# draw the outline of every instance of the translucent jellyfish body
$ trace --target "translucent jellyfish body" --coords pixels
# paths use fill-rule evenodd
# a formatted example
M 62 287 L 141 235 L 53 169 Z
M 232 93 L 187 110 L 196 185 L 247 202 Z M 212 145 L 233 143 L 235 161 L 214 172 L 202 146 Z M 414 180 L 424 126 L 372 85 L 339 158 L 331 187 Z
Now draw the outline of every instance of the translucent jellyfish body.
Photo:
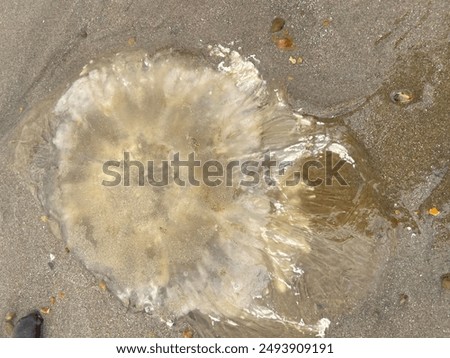
M 91 272 L 106 282 L 110 290 L 127 306 L 170 320 L 189 317 L 202 335 L 280 335 L 322 334 L 330 319 L 362 298 L 373 283 L 380 261 L 381 240 L 376 234 L 385 227 L 362 155 L 342 128 L 323 124 L 293 113 L 289 106 L 268 91 L 255 66 L 236 52 L 217 47 L 210 53 L 223 59 L 216 70 L 205 59 L 169 51 L 150 56 L 143 52 L 123 53 L 93 62 L 85 67 L 78 78 L 61 94 L 30 111 L 18 131 L 15 149 L 16 167 L 30 183 L 66 244 Z M 346 183 L 340 183 L 319 170 L 340 159 L 345 161 L 341 173 Z M 291 184 L 311 161 L 315 161 L 315 179 L 324 179 L 321 186 L 314 180 L 299 180 Z M 201 164 L 190 171 L 184 167 L 178 172 L 171 166 L 175 158 L 186 162 L 191 155 Z M 277 163 L 269 173 L 263 162 L 268 159 Z M 205 183 L 205 165 L 209 161 L 208 170 L 215 174 Z

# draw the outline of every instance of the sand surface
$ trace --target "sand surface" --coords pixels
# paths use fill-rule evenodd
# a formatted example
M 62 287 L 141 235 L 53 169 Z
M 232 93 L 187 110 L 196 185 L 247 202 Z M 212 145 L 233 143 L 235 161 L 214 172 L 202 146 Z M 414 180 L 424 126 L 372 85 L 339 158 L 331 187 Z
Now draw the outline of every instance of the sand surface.
M 14 1 L 4 0 L 0 6 L 0 137 L 4 138 L 19 122 L 23 113 L 58 88 L 67 84 L 89 60 L 100 55 L 136 47 L 152 52 L 170 47 L 195 51 L 209 44 L 231 44 L 246 56 L 254 55 L 260 62 L 258 68 L 269 84 L 286 89 L 291 104 L 305 113 L 348 125 L 356 138 L 366 149 L 369 163 L 379 177 L 384 204 L 397 228 L 397 234 L 390 244 L 390 258 L 367 298 L 343 315 L 332 320 L 327 337 L 346 337 L 450 337 L 450 290 L 441 287 L 441 275 L 450 272 L 450 117 L 448 106 L 450 95 L 449 41 L 450 37 L 450 3 L 441 0 L 387 1 L 242 1 L 214 2 L 201 0 L 192 2 L 164 1 Z M 154 316 L 130 312 L 114 297 L 102 289 L 94 278 L 65 248 L 64 243 L 54 237 L 41 217 L 43 213 L 40 205 L 10 168 L 11 158 L 7 141 L 2 140 L 0 156 L 0 318 L 11 310 L 21 316 L 36 308 L 50 306 L 50 313 L 45 316 L 45 337 L 116 337 L 181 336 L 185 326 L 176 324 L 171 328 Z M 272 19 L 277 16 L 284 18 L 296 48 L 289 52 L 276 49 L 269 32 Z M 390 101 L 389 93 L 403 89 L 410 89 L 416 98 L 409 106 L 396 106 Z M 289 56 L 304 59 L 302 64 L 291 64 Z M 428 210 L 435 207 L 441 212 L 436 216 L 430 215 Z M 2 328 L 0 336 L 8 336 Z

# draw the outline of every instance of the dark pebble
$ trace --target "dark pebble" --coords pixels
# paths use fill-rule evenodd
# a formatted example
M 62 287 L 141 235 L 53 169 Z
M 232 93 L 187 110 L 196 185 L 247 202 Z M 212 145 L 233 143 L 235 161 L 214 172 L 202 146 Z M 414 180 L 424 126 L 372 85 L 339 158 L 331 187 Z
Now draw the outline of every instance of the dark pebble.
M 11 335 L 15 338 L 42 338 L 43 323 L 43 319 L 41 315 L 38 311 L 35 311 L 26 316 L 20 318 L 14 328 L 13 335 Z

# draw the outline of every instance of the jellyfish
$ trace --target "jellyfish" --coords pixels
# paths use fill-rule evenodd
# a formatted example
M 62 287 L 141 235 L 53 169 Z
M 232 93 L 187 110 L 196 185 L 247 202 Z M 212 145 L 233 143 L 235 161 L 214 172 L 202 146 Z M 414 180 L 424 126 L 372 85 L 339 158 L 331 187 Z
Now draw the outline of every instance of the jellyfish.
M 96 277 L 105 281 L 111 292 L 130 309 L 156 315 L 167 322 L 188 317 L 203 335 L 278 335 L 322 335 L 331 319 L 365 296 L 381 265 L 383 242 L 381 233 L 386 226 L 363 152 L 340 125 L 328 125 L 294 111 L 279 92 L 270 90 L 253 62 L 237 52 L 214 45 L 204 57 L 168 49 L 151 55 L 143 51 L 124 52 L 90 62 L 70 85 L 28 112 L 14 135 L 15 168 L 29 185 L 49 217 L 52 230 Z M 323 172 L 323 185 L 315 185 L 317 180 L 299 180 L 299 173 L 305 173 L 305 165 L 328 169 L 332 160 L 342 161 L 344 183 L 331 180 Z M 264 165 L 267 161 L 274 164 L 272 168 Z

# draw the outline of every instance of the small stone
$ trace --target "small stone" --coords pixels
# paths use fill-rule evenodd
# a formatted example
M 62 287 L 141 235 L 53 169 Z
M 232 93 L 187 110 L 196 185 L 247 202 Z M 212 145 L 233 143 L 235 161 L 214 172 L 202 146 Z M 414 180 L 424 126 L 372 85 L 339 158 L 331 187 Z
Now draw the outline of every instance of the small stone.
M 51 253 L 49 255 L 50 262 L 49 260 L 48 265 L 51 270 L 53 270 L 55 266 L 55 260 L 56 256 Z
M 16 316 L 16 313 L 11 311 L 9 313 L 8 311 L 6 315 L 5 316 L 5 321 L 13 321 Z
M 409 298 L 409 296 L 407 294 L 403 293 L 399 295 L 399 303 L 402 305 L 406 304 L 408 302 Z
M 43 314 L 47 314 L 46 315 L 50 313 L 50 307 L 46 306 L 40 308 L 40 312 Z
M 447 273 L 441 276 L 441 284 L 442 288 L 449 290 L 450 290 L 450 273 Z
M 391 101 L 395 103 L 402 104 L 406 104 L 412 101 L 413 97 L 413 95 L 411 91 L 407 90 L 402 90 L 398 91 L 395 91 L 390 94 Z
M 58 294 L 58 298 L 60 299 L 64 299 L 65 295 L 66 294 L 62 291 L 59 291 Z
M 274 19 L 273 20 L 271 26 L 271 32 L 273 33 L 278 32 L 282 30 L 285 24 L 285 20 L 281 18 L 277 17 Z
M 193 338 L 194 334 L 194 333 L 191 329 L 187 328 L 183 331 L 182 337 L 185 338 Z
M 50 300 L 50 304 L 53 305 L 56 303 L 56 297 L 55 296 L 51 296 L 49 300 Z
M 297 64 L 302 64 L 303 63 L 303 59 L 300 55 L 297 59 Z
M 44 215 L 43 215 L 41 216 L 40 217 L 40 221 L 44 222 L 45 223 L 49 222 L 48 221 L 48 216 Z
M 431 208 L 428 211 L 429 214 L 433 216 L 436 216 L 440 214 L 440 211 L 435 207 Z
M 42 333 L 43 323 L 44 321 L 41 315 L 38 311 L 35 311 L 26 316 L 22 317 L 17 323 L 14 328 L 12 336 L 16 338 L 42 338 Z

